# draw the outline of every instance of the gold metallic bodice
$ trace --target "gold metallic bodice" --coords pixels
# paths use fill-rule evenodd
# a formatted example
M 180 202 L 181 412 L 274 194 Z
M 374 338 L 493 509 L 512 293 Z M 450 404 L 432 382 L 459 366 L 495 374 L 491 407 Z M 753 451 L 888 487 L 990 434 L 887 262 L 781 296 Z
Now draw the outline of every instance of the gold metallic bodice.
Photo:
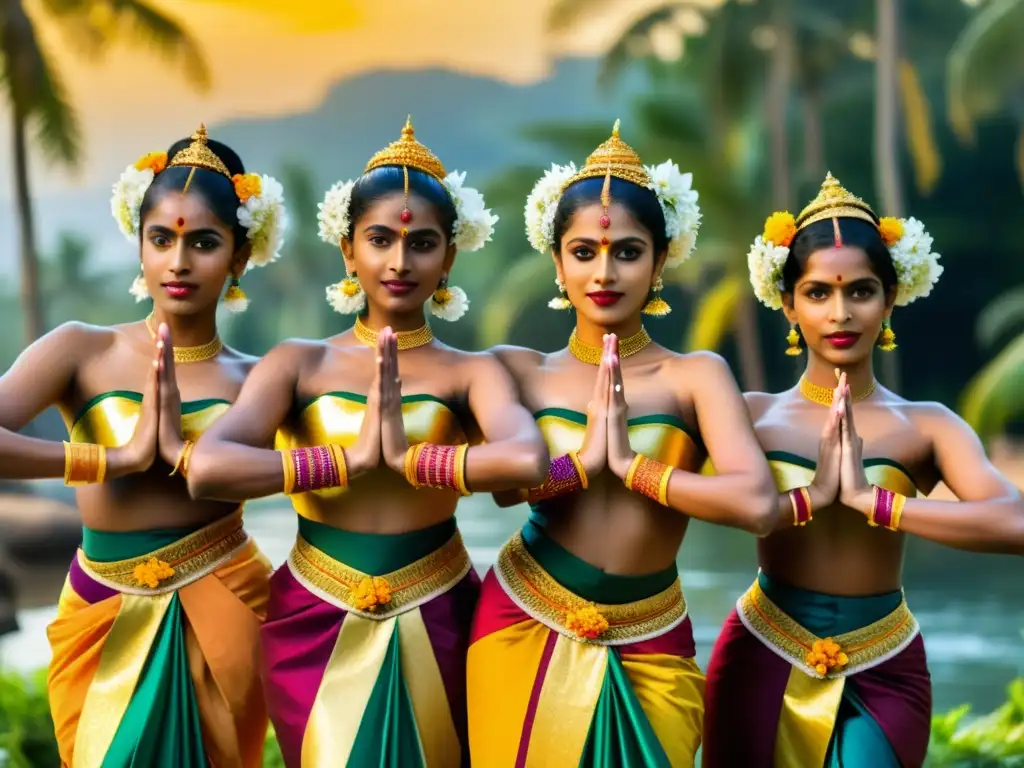
M 289 424 L 280 428 L 275 438 L 275 448 L 281 450 L 332 443 L 347 447 L 351 446 L 359 436 L 366 405 L 366 396 L 346 392 L 330 392 L 316 398 L 298 413 Z M 456 445 L 468 442 L 455 413 L 441 400 L 433 396 L 421 394 L 402 396 L 402 409 L 405 431 L 410 445 L 422 442 L 444 445 Z M 309 494 L 296 494 L 292 499 L 296 513 L 316 521 L 320 517 L 306 500 Z M 331 498 L 343 493 L 344 489 L 334 488 L 311 492 L 322 498 Z
M 777 488 L 781 492 L 786 492 L 795 488 L 808 486 L 814 478 L 816 467 L 815 462 L 798 455 L 782 451 L 770 451 L 766 454 Z M 869 483 L 903 495 L 911 499 L 917 495 L 917 488 L 908 470 L 898 463 L 887 458 L 873 458 L 864 460 L 865 473 Z
M 93 443 L 103 445 L 109 448 L 122 446 L 130 441 L 141 412 L 142 393 L 130 391 L 112 391 L 98 396 L 89 401 L 74 418 L 69 418 L 69 414 L 62 413 L 69 433 L 69 441 L 75 443 Z M 220 399 L 205 399 L 181 403 L 181 420 L 182 434 L 185 439 L 195 440 L 219 418 L 230 406 L 230 402 Z
M 627 423 L 631 448 L 636 452 L 667 465 L 684 470 L 696 471 L 703 457 L 703 450 L 687 425 L 677 417 L 665 414 L 655 414 L 629 419 Z M 581 448 L 586 431 L 586 415 L 577 411 L 561 408 L 546 408 L 534 414 L 537 424 L 545 439 L 551 456 L 556 457 Z

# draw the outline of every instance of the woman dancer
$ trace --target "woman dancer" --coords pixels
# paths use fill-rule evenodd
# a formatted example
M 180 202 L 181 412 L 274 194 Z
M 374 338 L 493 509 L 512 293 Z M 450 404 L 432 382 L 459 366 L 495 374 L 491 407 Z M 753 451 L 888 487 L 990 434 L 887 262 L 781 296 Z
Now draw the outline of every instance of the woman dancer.
M 759 542 L 760 574 L 752 587 L 739 601 L 716 644 L 709 669 L 704 766 L 733 766 L 914 768 L 923 765 L 930 733 L 931 692 L 923 642 L 901 591 L 904 531 L 964 550 L 1024 553 L 1024 506 L 1019 491 L 990 464 L 977 437 L 956 415 L 937 403 L 911 403 L 876 384 L 872 364 L 872 348 L 894 349 L 896 337 L 889 324 L 893 307 L 928 295 L 942 271 L 930 239 L 918 220 L 878 219 L 867 204 L 849 193 L 829 173 L 818 196 L 794 219 L 789 213 L 773 213 L 749 254 L 751 279 L 757 297 L 771 308 L 782 308 L 792 325 L 788 349 L 799 354 L 801 335 L 809 353 L 806 370 L 796 387 L 780 394 L 750 393 L 746 400 L 779 487 L 780 530 Z M 914 498 L 930 492 L 941 479 L 961 501 L 947 502 Z
M 284 218 L 280 186 L 267 176 L 247 175 L 237 154 L 199 129 L 190 139 L 177 142 L 165 153 L 151 153 L 126 170 L 114 190 L 113 211 L 124 234 L 140 246 L 141 274 L 131 289 L 139 300 L 151 295 L 155 308 L 145 321 L 107 328 L 70 323 L 51 332 L 27 349 L 0 381 L 0 425 L 16 431 L 50 405 L 60 408 L 68 426 L 71 442 L 58 443 L 5 434 L 4 474 L 11 477 L 61 477 L 75 487 L 83 522 L 83 544 L 72 563 L 49 634 L 53 653 L 47 688 L 63 766 L 189 768 L 260 765 L 268 717 L 258 673 L 258 629 L 267 602 L 269 565 L 242 528 L 239 505 L 190 500 L 184 481 L 193 442 L 232 402 L 254 360 L 222 345 L 214 316 L 225 285 L 228 307 L 245 308 L 238 281 L 247 266 L 265 264 L 278 254 Z
M 495 221 L 477 191 L 462 186 L 464 174 L 446 174 L 439 160 L 415 138 L 410 121 L 398 140 L 372 157 L 360 179 L 333 186 L 321 208 L 321 238 L 340 245 L 349 276 L 327 291 L 335 310 L 360 313 L 353 330 L 320 342 L 288 341 L 271 351 L 252 374 L 234 407 L 196 449 L 189 480 L 195 494 L 232 500 L 288 492 L 298 513 L 299 537 L 287 564 L 273 576 L 268 620 L 263 633 L 271 716 L 288 766 L 398 765 L 439 767 L 467 765 L 464 653 L 479 585 L 453 519 L 459 495 L 539 483 L 549 463 L 542 439 L 528 412 L 517 401 L 513 382 L 494 356 L 461 352 L 435 341 L 423 315 L 426 301 L 436 316 L 455 321 L 466 311 L 466 294 L 446 282 L 457 251 L 475 251 L 489 240 Z M 277 431 L 279 452 L 269 450 Z
M 665 315 L 669 307 L 659 296 L 662 270 L 686 259 L 693 247 L 700 215 L 689 179 L 670 161 L 656 168 L 643 166 L 635 152 L 620 139 L 617 122 L 612 136 L 591 155 L 582 169 L 554 166 L 536 186 L 526 206 L 527 231 L 536 250 L 553 254 L 560 294 L 551 306 L 576 310 L 577 324 L 566 349 L 548 356 L 526 349 L 501 350 L 555 457 L 545 484 L 506 502 L 531 501 L 532 517 L 504 548 L 484 583 L 469 654 L 470 735 L 474 764 L 491 766 L 691 766 L 701 738 L 704 678 L 696 664 L 693 634 L 674 563 L 690 516 L 765 534 L 776 516 L 771 480 L 728 367 L 708 352 L 681 356 L 652 343 L 642 324 L 642 314 Z M 714 478 L 698 474 L 708 453 L 722 474 Z

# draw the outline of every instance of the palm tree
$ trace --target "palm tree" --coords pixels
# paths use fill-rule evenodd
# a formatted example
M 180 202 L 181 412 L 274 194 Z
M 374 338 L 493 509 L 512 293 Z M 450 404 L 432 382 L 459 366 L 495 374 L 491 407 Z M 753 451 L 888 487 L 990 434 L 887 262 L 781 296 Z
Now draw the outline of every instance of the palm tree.
M 1011 423 L 1024 417 L 1024 399 L 1020 396 L 1024 388 L 1024 287 L 1017 287 L 995 298 L 979 316 L 976 328 L 979 346 L 990 349 L 999 344 L 1000 340 L 1010 337 L 999 353 L 982 368 L 970 381 L 962 394 L 959 409 L 962 415 L 983 440 L 998 435 Z
M 1017 122 L 1020 128 L 1016 156 L 1018 172 L 1024 185 L 1024 46 L 1020 45 L 1024 29 L 1024 0 L 992 0 L 980 9 L 964 29 L 950 52 L 948 60 L 948 117 L 957 135 L 966 144 L 973 143 L 975 122 L 999 112 L 1008 112 Z
M 0 84 L 11 106 L 14 165 L 13 175 L 20 241 L 21 295 L 26 341 L 30 343 L 41 335 L 45 328 L 44 310 L 41 302 L 34 220 L 29 184 L 28 147 L 30 133 L 48 160 L 74 166 L 81 158 L 79 125 L 61 79 L 41 41 L 24 0 L 0 0 Z M 163 55 L 182 63 L 191 81 L 200 87 L 208 84 L 208 73 L 204 60 L 190 34 L 174 20 L 142 0 L 46 0 L 42 5 L 47 13 L 68 29 L 68 39 L 74 40 L 82 55 L 97 57 L 106 52 L 115 41 L 139 41 L 154 45 Z

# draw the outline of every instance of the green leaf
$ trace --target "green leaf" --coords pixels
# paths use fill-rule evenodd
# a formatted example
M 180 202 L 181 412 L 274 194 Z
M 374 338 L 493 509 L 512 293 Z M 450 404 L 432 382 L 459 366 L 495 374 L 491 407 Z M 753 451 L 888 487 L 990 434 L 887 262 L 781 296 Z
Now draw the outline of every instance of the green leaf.
M 533 253 L 523 257 L 510 268 L 492 294 L 491 299 L 487 304 L 478 328 L 479 343 L 484 349 L 506 342 L 517 317 L 528 305 L 547 295 L 554 297 L 558 294 L 554 284 L 554 270 L 550 256 L 538 253 Z
M 687 351 L 700 350 L 718 350 L 733 324 L 738 304 L 744 294 L 745 282 L 736 275 L 727 275 L 703 295 L 695 311 L 691 324 L 687 346 Z
M 998 296 L 986 305 L 979 315 L 976 324 L 976 336 L 979 346 L 986 349 L 990 348 L 1012 330 L 1024 330 L 1024 286 L 1018 286 Z
M 1019 395 L 1024 389 L 1024 334 L 1023 332 L 971 379 L 962 395 L 959 409 L 962 416 L 981 438 L 985 439 L 1001 432 L 1011 421 L 1024 416 L 1024 399 Z

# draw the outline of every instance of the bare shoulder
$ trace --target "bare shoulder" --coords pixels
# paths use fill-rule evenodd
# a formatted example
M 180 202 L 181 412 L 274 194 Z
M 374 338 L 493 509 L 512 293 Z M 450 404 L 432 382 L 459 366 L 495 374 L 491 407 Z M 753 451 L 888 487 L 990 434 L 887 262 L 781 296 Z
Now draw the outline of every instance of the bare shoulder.
M 257 360 L 253 365 L 259 364 L 261 368 L 272 367 L 284 367 L 297 373 L 317 366 L 323 361 L 329 350 L 334 350 L 344 353 L 346 349 L 333 346 L 324 341 L 293 338 L 280 342 L 267 352 L 262 359 Z
M 743 397 L 752 420 L 756 422 L 759 418 L 769 411 L 780 399 L 782 395 L 763 392 L 744 392 Z
M 52 352 L 61 353 L 70 358 L 84 361 L 101 354 L 114 347 L 128 326 L 100 326 L 72 321 L 64 323 L 50 331 L 37 341 L 36 345 L 43 347 Z
M 893 407 L 900 411 L 924 434 L 933 435 L 951 430 L 974 432 L 964 420 L 950 408 L 941 403 L 928 401 L 914 402 L 898 397 L 893 401 Z
M 735 379 L 727 362 L 722 356 L 714 352 L 702 350 L 683 354 L 670 352 L 665 360 L 665 367 L 671 374 L 686 378 L 697 387 L 705 385 L 717 386 L 724 382 L 731 382 L 735 387 Z
M 500 345 L 488 350 L 489 354 L 502 365 L 510 371 L 514 377 L 519 378 L 531 369 L 535 369 L 543 365 L 546 355 L 535 350 L 523 347 L 508 345 Z

